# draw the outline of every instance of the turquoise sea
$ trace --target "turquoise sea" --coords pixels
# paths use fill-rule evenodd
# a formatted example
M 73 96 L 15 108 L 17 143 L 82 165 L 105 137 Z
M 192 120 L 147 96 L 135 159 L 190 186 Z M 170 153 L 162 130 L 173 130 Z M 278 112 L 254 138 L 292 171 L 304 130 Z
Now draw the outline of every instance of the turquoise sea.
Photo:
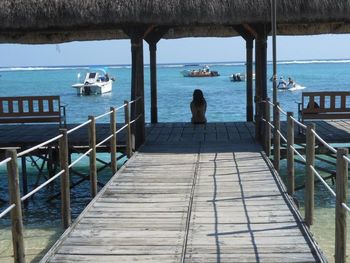
M 189 106 L 194 89 L 201 88 L 208 103 L 207 114 L 208 122 L 245 121 L 246 102 L 246 82 L 230 82 L 229 75 L 233 73 L 245 73 L 245 62 L 224 62 L 222 63 L 191 63 L 191 66 L 184 64 L 164 64 L 158 65 L 158 110 L 159 122 L 190 122 L 190 111 Z M 116 78 L 111 93 L 93 96 L 77 96 L 71 85 L 78 81 L 78 74 L 85 76 L 86 71 L 91 67 L 95 68 L 100 66 L 87 66 L 28 67 L 18 68 L 0 68 L 0 89 L 2 96 L 27 95 L 60 95 L 62 103 L 66 105 L 68 123 L 80 123 L 86 121 L 88 115 L 98 115 L 108 110 L 110 106 L 121 106 L 124 100 L 130 100 L 131 72 L 130 65 L 100 65 L 108 69 L 109 75 Z M 285 78 L 292 77 L 298 84 L 307 87 L 303 90 L 293 91 L 278 91 L 278 99 L 284 111 L 293 111 L 297 116 L 297 104 L 301 99 L 301 91 L 344 91 L 350 90 L 350 59 L 342 60 L 284 61 L 278 62 L 278 75 Z M 60 234 L 60 207 L 58 199 L 48 199 L 57 192 L 58 183 L 47 190 L 41 192 L 32 199 L 24 210 L 26 244 L 30 260 L 37 261 L 47 244 L 52 244 Z M 317 196 L 316 204 L 317 208 L 317 216 L 314 232 L 321 246 L 332 262 L 334 227 L 334 200 L 328 195 L 323 187 L 318 185 L 316 190 Z M 11 262 L 11 238 L 8 217 L 0 220 L 0 262 Z M 75 218 L 90 200 L 88 193 L 89 185 L 84 181 L 79 188 L 72 189 L 72 213 Z M 221 76 L 210 78 L 185 78 L 179 72 L 184 69 L 198 69 L 204 65 L 209 65 L 211 69 L 219 72 Z M 145 65 L 145 99 L 146 121 L 150 122 L 150 102 L 149 67 Z M 4 167 L 0 167 L 0 199 L 7 199 L 7 180 Z M 37 177 L 35 168 L 31 166 L 31 160 L 27 160 L 29 169 L 31 174 L 30 185 L 35 184 Z M 110 176 L 110 171 L 105 170 L 99 175 L 100 181 L 107 182 Z M 83 160 L 77 169 L 83 173 L 88 171 L 87 160 Z M 272 97 L 272 82 L 267 80 L 269 97 Z M 304 171 L 302 166 L 298 166 L 299 182 Z M 303 191 L 298 191 L 297 196 L 302 205 Z M 268 79 L 272 74 L 272 66 L 269 62 L 268 69 Z M 6 206 L 0 200 L 0 213 Z M 282 169 L 286 166 L 283 162 Z
M 159 122 L 190 121 L 189 104 L 192 98 L 192 93 L 195 88 L 201 88 L 208 103 L 207 118 L 209 122 L 226 121 L 245 121 L 245 82 L 230 82 L 229 75 L 238 72 L 245 73 L 245 66 L 243 62 L 225 63 L 207 63 L 213 70 L 218 70 L 221 76 L 210 78 L 184 78 L 179 72 L 184 69 L 199 69 L 203 64 L 190 63 L 194 66 L 186 66 L 182 64 L 158 65 L 158 98 Z M 114 84 L 113 92 L 99 96 L 76 96 L 75 90 L 70 86 L 77 82 L 77 77 L 79 73 L 83 76 L 89 66 L 20 68 L 0 68 L 0 87 L 2 96 L 23 95 L 60 95 L 62 103 L 67 105 L 68 122 L 74 123 L 85 121 L 89 114 L 98 114 L 104 112 L 112 105 L 121 105 L 124 100 L 130 99 L 131 71 L 129 65 L 118 65 L 116 66 L 102 66 L 108 69 L 110 76 L 114 76 L 117 80 Z M 286 79 L 290 76 L 299 84 L 306 87 L 305 91 L 338 90 L 350 89 L 349 75 L 350 71 L 350 60 L 336 60 L 332 61 L 287 61 L 278 63 L 278 74 Z M 296 112 L 297 108 L 296 102 L 300 101 L 302 90 L 292 92 L 284 91 L 279 92 L 279 100 L 284 109 Z M 150 107 L 149 68 L 146 64 L 145 71 L 146 121 L 150 121 Z M 271 97 L 272 83 L 268 81 L 268 91 Z M 268 76 L 272 75 L 272 67 L 269 63 Z

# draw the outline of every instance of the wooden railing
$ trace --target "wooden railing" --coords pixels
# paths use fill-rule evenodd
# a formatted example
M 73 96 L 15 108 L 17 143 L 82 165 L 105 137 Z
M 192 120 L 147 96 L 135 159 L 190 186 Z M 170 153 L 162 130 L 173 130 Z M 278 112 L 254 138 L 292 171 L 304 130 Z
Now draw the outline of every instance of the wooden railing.
M 110 111 L 95 117 L 90 115 L 87 121 L 69 130 L 65 129 L 60 129 L 60 134 L 57 136 L 35 146 L 31 148 L 18 153 L 13 149 L 6 150 L 6 158 L 0 162 L 0 166 L 7 164 L 7 170 L 9 186 L 9 206 L 0 213 L 0 219 L 10 213 L 12 229 L 12 237 L 14 256 L 14 262 L 25 263 L 25 253 L 23 233 L 22 203 L 53 181 L 60 177 L 61 185 L 61 210 L 62 224 L 65 230 L 71 225 L 70 200 L 70 179 L 69 170 L 84 157 L 89 155 L 91 196 L 95 198 L 97 191 L 96 148 L 110 140 L 110 148 L 111 168 L 114 175 L 117 171 L 117 136 L 122 130 L 126 129 L 126 153 L 129 158 L 132 156 L 132 140 L 131 127 L 141 116 L 137 116 L 134 120 L 130 120 L 130 105 L 139 101 L 140 97 L 130 102 L 124 101 L 123 105 L 117 108 L 111 107 Z M 40 148 L 48 146 L 49 144 L 58 141 L 59 148 L 59 161 L 61 170 L 46 181 L 21 198 L 17 158 L 24 156 Z M 73 162 L 69 164 L 68 139 L 68 135 L 87 125 L 89 126 L 89 149 Z M 97 144 L 96 142 L 96 120 L 97 120 L 109 115 L 110 117 L 110 135 Z M 117 112 L 124 108 L 124 116 L 125 124 L 116 131 L 116 120 Z
M 296 154 L 305 165 L 305 224 L 309 227 L 314 223 L 314 195 L 315 176 L 326 188 L 335 199 L 336 204 L 335 209 L 336 218 L 335 223 L 335 263 L 346 262 L 347 232 L 347 213 L 350 213 L 350 209 L 347 204 L 348 178 L 348 165 L 350 162 L 350 158 L 347 157 L 348 149 L 344 148 L 340 148 L 336 149 L 330 145 L 319 136 L 316 131 L 316 125 L 313 123 L 304 124 L 295 119 L 292 112 L 286 112 L 280 107 L 278 103 L 272 104 L 269 99 L 262 101 L 260 107 L 264 109 L 265 116 L 260 119 L 265 124 L 263 140 L 263 146 L 266 153 L 269 157 L 271 150 L 271 129 L 273 129 L 273 166 L 278 173 L 280 169 L 280 144 L 281 139 L 286 144 L 287 156 L 287 191 L 290 196 L 294 196 L 295 184 L 295 179 L 294 158 Z M 331 188 L 319 173 L 315 166 L 315 148 L 316 140 L 332 153 L 336 154 L 336 192 Z M 296 149 L 294 141 L 294 128 L 295 124 L 305 131 L 306 141 L 306 152 L 305 157 Z M 280 115 L 281 113 L 287 117 L 287 133 L 286 138 L 282 133 L 280 126 Z M 270 120 L 270 107 L 273 107 L 275 117 L 272 124 Z

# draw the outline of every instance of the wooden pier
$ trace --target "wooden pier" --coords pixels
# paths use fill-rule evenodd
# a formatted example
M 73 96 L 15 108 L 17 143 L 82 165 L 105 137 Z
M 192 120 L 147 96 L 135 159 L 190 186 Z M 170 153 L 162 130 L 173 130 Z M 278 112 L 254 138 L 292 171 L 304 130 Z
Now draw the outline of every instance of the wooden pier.
M 2 136 L 0 138 L 0 147 L 12 147 L 24 149 L 37 145 L 58 135 L 59 133 L 60 126 L 55 124 L 10 124 L 8 125 L 0 125 L 0 132 Z M 87 127 L 78 130 L 70 135 L 69 136 L 69 148 L 76 148 L 87 147 L 89 144 L 88 129 Z M 100 141 L 108 136 L 110 132 L 110 127 L 108 123 L 96 123 L 96 140 Z M 122 131 L 118 138 L 118 142 L 119 146 L 125 147 L 125 131 Z M 71 129 L 79 124 L 69 124 L 64 128 Z M 109 142 L 106 142 L 100 149 L 104 149 L 103 146 L 109 145 Z M 122 126 L 122 124 L 117 125 L 118 128 Z M 50 145 L 57 145 L 57 141 L 56 143 Z
M 162 123 L 155 125 L 150 124 L 146 126 L 149 141 L 167 142 L 184 140 L 192 138 L 196 140 L 217 141 L 223 141 L 228 140 L 231 142 L 241 142 L 254 140 L 255 125 L 251 122 L 233 122 L 223 125 L 212 123 L 208 124 L 205 129 L 197 129 L 183 123 Z M 10 124 L 8 125 L 0 125 L 0 147 L 10 147 L 27 148 L 36 145 L 53 137 L 59 135 L 59 126 L 54 124 L 43 124 L 21 125 Z M 345 143 L 350 142 L 350 121 L 344 120 L 326 120 L 324 121 L 313 121 L 316 125 L 318 134 L 329 143 Z M 88 146 L 88 129 L 81 129 L 76 132 L 71 134 L 69 140 L 70 147 L 77 147 Z M 105 123 L 96 123 L 96 140 L 99 141 L 106 137 L 109 132 L 109 124 Z M 125 131 L 122 131 L 118 138 L 118 148 L 125 148 Z M 296 142 L 305 142 L 305 135 L 299 134 L 297 128 L 295 128 Z M 287 121 L 281 121 L 281 128 L 286 135 Z M 66 129 L 71 129 L 79 124 L 68 124 Z M 116 126 L 121 127 L 122 123 Z
M 42 262 L 70 262 L 74 261 L 89 262 L 323 262 L 323 258 L 310 236 L 292 202 L 253 135 L 254 127 L 252 123 L 210 123 L 206 125 L 176 124 L 158 124 L 149 127 L 146 143 L 110 181 L 68 229 L 42 260 Z

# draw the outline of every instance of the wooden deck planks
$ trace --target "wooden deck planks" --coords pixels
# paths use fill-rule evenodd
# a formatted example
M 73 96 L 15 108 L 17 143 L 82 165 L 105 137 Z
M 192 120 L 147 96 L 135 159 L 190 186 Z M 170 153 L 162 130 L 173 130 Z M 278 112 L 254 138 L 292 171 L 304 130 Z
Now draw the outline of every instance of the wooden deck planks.
M 232 143 L 254 143 L 255 126 L 253 122 L 230 122 L 226 123 L 209 123 L 205 125 L 193 125 L 189 123 L 172 123 L 148 124 L 146 127 L 147 138 L 148 142 L 165 143 L 172 143 L 189 141 L 204 142 L 223 142 L 228 141 Z M 8 124 L 0 125 L 0 132 L 2 135 L 0 139 L 0 147 L 18 147 L 27 148 L 43 142 L 59 134 L 59 126 L 54 124 L 16 125 Z M 324 120 L 326 121 L 315 120 L 316 130 L 323 139 L 331 143 L 347 143 L 350 139 L 350 120 Z M 88 132 L 87 127 L 78 130 L 69 136 L 69 140 L 70 146 L 88 146 Z M 101 141 L 105 138 L 109 136 L 109 124 L 105 123 L 97 123 L 97 142 Z M 125 147 L 125 131 L 118 135 L 118 147 Z M 299 134 L 296 126 L 295 134 L 297 143 L 305 142 L 305 135 Z M 286 122 L 282 120 L 281 125 L 283 133 L 286 136 Z M 68 129 L 76 126 L 79 124 L 69 124 Z M 118 124 L 119 128 L 123 124 Z M 106 145 L 110 144 L 107 141 Z
M 72 227 L 56 244 L 43 259 L 42 262 L 188 262 L 317 262 L 314 249 L 302 232 L 300 226 L 285 199 L 261 153 L 261 149 L 254 141 L 250 125 L 229 123 L 195 127 L 189 124 L 171 124 L 155 126 L 148 135 L 146 144 L 108 184 L 78 218 Z
M 79 223 L 73 229 L 52 258 L 47 261 L 52 262 L 68 262 L 72 261 L 99 262 L 106 260 L 106 262 L 179 262 L 182 254 L 190 192 L 197 154 L 197 150 L 190 146 L 189 153 L 178 155 L 167 153 L 167 147 L 163 147 L 163 153 L 145 153 L 134 156 L 132 161 L 124 168 L 124 172 L 113 178 L 104 192 L 79 219 Z
M 192 209 L 188 242 L 186 250 L 186 262 L 315 262 L 312 252 L 300 231 L 293 215 L 286 205 L 282 195 L 259 152 L 251 151 L 242 151 L 237 147 L 233 147 L 232 152 L 221 151 L 216 145 L 214 150 L 210 149 L 205 149 L 201 156 L 195 194 L 195 198 Z M 263 192 L 257 191 L 262 188 Z M 226 144 L 223 148 L 228 148 Z M 256 175 L 255 171 L 259 171 Z

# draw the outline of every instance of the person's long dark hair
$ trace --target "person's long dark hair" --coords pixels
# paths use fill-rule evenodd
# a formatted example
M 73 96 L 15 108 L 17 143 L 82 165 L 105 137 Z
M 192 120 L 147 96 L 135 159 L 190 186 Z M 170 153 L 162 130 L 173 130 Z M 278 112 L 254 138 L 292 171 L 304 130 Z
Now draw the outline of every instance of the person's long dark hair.
M 201 106 L 205 104 L 206 102 L 205 98 L 204 97 L 203 92 L 199 89 L 195 89 L 193 93 L 193 99 L 192 103 L 193 102 L 195 106 Z

